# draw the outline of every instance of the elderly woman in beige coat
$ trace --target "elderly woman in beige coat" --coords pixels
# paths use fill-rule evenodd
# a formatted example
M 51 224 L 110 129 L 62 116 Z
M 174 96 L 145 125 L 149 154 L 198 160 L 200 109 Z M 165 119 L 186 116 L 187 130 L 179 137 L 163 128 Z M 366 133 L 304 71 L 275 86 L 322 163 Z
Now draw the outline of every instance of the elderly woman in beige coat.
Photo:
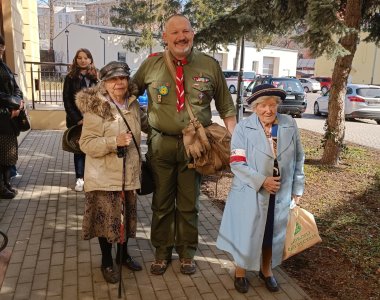
M 127 64 L 120 62 L 111 62 L 100 70 L 101 83 L 96 87 L 87 89 L 78 93 L 76 97 L 76 103 L 83 115 L 83 127 L 81 137 L 79 142 L 81 150 L 86 154 L 85 179 L 85 209 L 82 228 L 82 235 L 84 239 L 90 239 L 94 237 L 98 237 L 102 255 L 101 271 L 105 280 L 110 283 L 117 283 L 119 279 L 118 268 L 114 268 L 111 251 L 113 242 L 118 242 L 116 261 L 119 265 L 120 261 L 119 251 L 123 252 L 122 264 L 132 270 L 137 271 L 142 269 L 141 265 L 130 256 L 127 251 L 127 240 L 120 247 L 121 235 L 121 219 L 123 211 L 121 197 L 123 174 L 123 159 L 118 156 L 118 149 L 124 151 L 126 156 L 125 191 L 126 218 L 124 224 L 127 238 L 135 238 L 136 230 L 136 189 L 140 189 L 140 149 L 136 148 L 132 138 L 132 134 L 139 146 L 141 138 L 141 127 L 146 132 L 147 124 L 145 115 L 141 110 L 136 97 L 137 90 L 133 84 L 129 82 L 130 70 Z M 125 124 L 126 119 L 130 129 Z

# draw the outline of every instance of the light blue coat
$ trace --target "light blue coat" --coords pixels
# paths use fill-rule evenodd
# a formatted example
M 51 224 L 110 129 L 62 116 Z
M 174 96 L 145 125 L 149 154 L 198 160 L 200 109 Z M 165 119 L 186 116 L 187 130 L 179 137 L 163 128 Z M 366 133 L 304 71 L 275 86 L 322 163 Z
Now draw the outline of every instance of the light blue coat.
M 232 254 L 237 265 L 248 270 L 260 271 L 261 252 L 269 201 L 269 193 L 261 187 L 266 177 L 273 176 L 274 157 L 269 142 L 259 121 L 258 116 L 254 113 L 248 118 L 240 122 L 236 127 L 232 136 L 231 149 L 245 149 L 246 161 L 236 162 L 231 163 L 231 167 L 234 177 L 225 208 L 217 241 L 217 247 Z M 296 122 L 290 116 L 278 114 L 278 144 L 277 157 L 279 165 L 281 178 L 280 190 L 276 193 L 275 202 L 274 227 L 272 253 L 272 267 L 274 268 L 282 262 L 282 257 L 290 203 L 292 194 L 302 195 L 304 188 L 304 154 Z

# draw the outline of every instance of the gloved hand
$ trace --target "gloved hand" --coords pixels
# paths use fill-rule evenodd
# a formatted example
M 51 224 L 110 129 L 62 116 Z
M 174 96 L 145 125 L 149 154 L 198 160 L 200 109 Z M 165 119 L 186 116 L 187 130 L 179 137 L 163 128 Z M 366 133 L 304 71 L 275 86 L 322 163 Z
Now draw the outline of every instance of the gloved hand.
M 204 130 L 203 126 L 195 119 L 191 120 L 187 127 L 182 130 L 183 136 L 183 140 L 187 156 L 196 159 L 200 158 L 202 155 L 204 153 L 211 148 Z

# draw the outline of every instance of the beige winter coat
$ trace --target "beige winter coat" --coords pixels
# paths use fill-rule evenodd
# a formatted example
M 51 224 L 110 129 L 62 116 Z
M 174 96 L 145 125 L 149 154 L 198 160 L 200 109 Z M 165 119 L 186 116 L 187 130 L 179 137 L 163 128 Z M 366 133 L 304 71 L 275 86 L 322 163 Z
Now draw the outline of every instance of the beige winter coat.
M 83 116 L 83 127 L 81 137 L 79 142 L 81 150 L 86 154 L 84 181 L 84 188 L 85 192 L 96 191 L 121 191 L 122 185 L 123 159 L 117 157 L 117 151 L 116 136 L 123 132 L 128 131 L 127 127 L 114 104 L 108 100 L 106 91 L 103 85 L 98 86 L 80 91 L 76 96 L 76 103 Z M 140 188 L 140 149 L 136 149 L 133 140 L 127 148 L 126 165 L 125 190 L 134 190 Z M 136 96 L 132 95 L 127 101 L 126 109 L 121 109 L 130 127 L 138 145 L 140 145 L 141 137 L 141 111 Z M 144 130 L 146 126 L 146 118 L 143 118 Z M 129 89 L 131 95 L 133 87 L 132 84 Z

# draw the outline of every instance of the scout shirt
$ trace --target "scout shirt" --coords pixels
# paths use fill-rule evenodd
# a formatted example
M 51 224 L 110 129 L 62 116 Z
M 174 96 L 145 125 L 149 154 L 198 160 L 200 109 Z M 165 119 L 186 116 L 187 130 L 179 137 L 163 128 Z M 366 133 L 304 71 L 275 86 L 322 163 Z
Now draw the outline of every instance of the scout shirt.
M 177 100 L 176 91 L 176 85 L 172 77 L 165 64 L 163 53 L 155 53 L 146 59 L 142 64 L 132 79 L 137 85 L 141 94 L 146 88 L 149 100 L 148 107 L 148 117 L 150 126 L 166 134 L 173 135 L 182 134 L 182 129 L 186 127 L 190 119 L 186 107 L 179 112 L 177 112 L 176 104 Z M 230 93 L 227 87 L 225 79 L 221 69 L 217 61 L 213 58 L 194 49 L 187 58 L 188 63 L 183 66 L 184 70 L 184 85 L 186 101 L 190 101 L 192 110 L 196 118 L 205 126 L 210 125 L 212 116 L 210 104 L 213 98 L 215 100 L 216 109 L 222 119 L 236 115 L 236 110 Z

